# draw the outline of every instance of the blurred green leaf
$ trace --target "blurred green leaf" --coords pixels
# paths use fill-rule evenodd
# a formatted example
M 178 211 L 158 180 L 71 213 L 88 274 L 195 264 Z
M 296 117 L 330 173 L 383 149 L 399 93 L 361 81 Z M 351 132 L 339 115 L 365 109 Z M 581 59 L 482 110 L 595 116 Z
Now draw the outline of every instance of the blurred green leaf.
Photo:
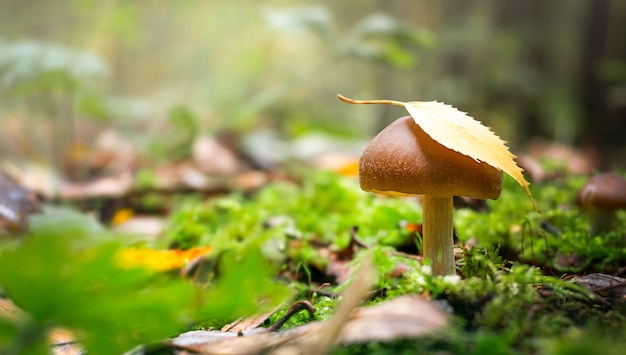
M 325 6 L 301 6 L 289 8 L 269 7 L 265 8 L 262 14 L 267 24 L 272 28 L 279 31 L 297 33 L 307 31 L 312 31 L 318 34 L 324 39 L 328 41 L 332 40 L 333 35 L 332 28 L 332 15 Z
M 91 353 L 111 354 L 120 353 L 134 346 L 160 340 L 174 334 L 193 322 L 220 319 L 232 320 L 244 315 L 250 315 L 281 303 L 291 294 L 284 285 L 273 280 L 278 267 L 261 252 L 262 244 L 260 240 L 237 247 L 225 249 L 219 258 L 219 271 L 211 284 L 204 288 L 195 287 L 191 281 L 173 277 L 169 274 L 140 269 L 124 269 L 119 264 L 119 254 L 124 244 L 89 218 L 67 209 L 47 209 L 44 214 L 33 218 L 31 233 L 23 240 L 0 245 L 0 282 L 6 294 L 27 316 L 15 324 L 11 321 L 0 320 L 0 344 L 8 344 L 19 353 L 32 343 L 45 342 L 47 332 L 53 327 L 63 327 L 72 331 L 79 342 Z
M 428 32 L 424 31 L 412 26 L 405 25 L 394 18 L 388 15 L 380 13 L 375 13 L 364 18 L 353 27 L 351 31 L 353 36 L 363 39 L 375 37 L 384 37 L 399 44 L 406 45 L 412 45 L 418 47 L 431 47 L 434 43 L 434 37 Z
M 148 152 L 150 156 L 162 161 L 169 161 L 188 157 L 195 138 L 200 133 L 200 127 L 197 116 L 187 107 L 180 105 L 170 107 L 168 114 L 168 121 L 160 127 L 148 137 Z
M 200 312 L 217 318 L 232 319 L 236 317 L 255 314 L 262 309 L 266 311 L 277 306 L 288 298 L 291 294 L 287 287 L 272 280 L 276 270 L 263 256 L 261 252 L 253 247 L 249 247 L 238 253 L 226 252 L 221 259 L 219 269 L 223 271 L 218 278 L 217 282 L 208 290 L 206 301 Z
M 44 213 L 32 215 L 30 219 L 31 228 L 29 233 L 32 235 L 68 235 L 68 242 L 72 241 L 75 243 L 94 243 L 99 240 L 108 236 L 106 229 L 94 219 L 86 217 L 84 214 L 72 209 L 64 207 L 56 207 L 44 206 Z
M 0 315 L 0 345 L 5 345 L 11 342 L 17 335 L 17 326 L 7 319 Z M 0 350 L 2 350 L 2 347 L 0 347 Z
M 10 298 L 31 317 L 30 327 L 46 330 L 54 326 L 66 327 L 74 332 L 80 342 L 92 353 L 120 353 L 137 344 L 159 340 L 180 329 L 188 321 L 190 303 L 193 287 L 182 280 L 174 280 L 142 270 L 123 270 L 116 265 L 115 256 L 120 249 L 120 243 L 110 240 L 96 240 L 87 235 L 92 227 L 69 229 L 71 233 L 63 233 L 58 229 L 39 229 L 20 244 L 7 245 L 0 252 L 0 282 Z M 75 219 L 71 225 L 81 224 Z M 39 223 L 40 227 L 52 223 Z
M 63 90 L 72 90 L 86 79 L 104 76 L 107 71 L 105 64 L 94 54 L 87 52 L 79 51 L 58 45 L 34 41 L 28 41 L 8 42 L 0 41 L 0 87 L 8 88 L 13 93 L 25 94 L 35 91 L 62 89 Z

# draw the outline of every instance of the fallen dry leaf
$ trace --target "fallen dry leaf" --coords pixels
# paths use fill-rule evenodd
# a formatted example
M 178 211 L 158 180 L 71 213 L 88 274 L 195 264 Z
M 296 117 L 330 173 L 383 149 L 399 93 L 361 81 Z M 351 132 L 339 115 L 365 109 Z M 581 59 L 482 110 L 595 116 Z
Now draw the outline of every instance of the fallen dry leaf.
M 60 197 L 66 199 L 79 199 L 101 197 L 119 197 L 127 194 L 132 188 L 134 179 L 132 174 L 127 171 L 114 176 L 110 176 L 101 178 L 88 183 L 67 183 L 61 186 L 59 193 Z
M 351 317 L 341 336 L 341 342 L 348 344 L 376 341 L 389 341 L 402 338 L 413 338 L 440 328 L 447 324 L 447 316 L 430 302 L 419 296 L 402 296 L 387 302 L 371 307 L 357 309 Z
M 192 149 L 192 158 L 194 163 L 203 174 L 233 175 L 241 170 L 242 164 L 234 152 L 219 142 L 216 138 L 209 136 L 200 136 L 194 141 Z
M 232 332 L 237 333 L 251 330 L 260 327 L 271 315 L 277 311 L 281 307 L 277 307 L 265 313 L 249 317 L 241 318 L 234 321 L 222 327 L 221 332 Z
M 13 179 L 0 171 L 0 234 L 7 231 L 12 232 L 20 232 L 25 230 L 28 225 L 28 218 L 30 214 L 41 212 L 41 207 L 35 194 L 22 187 Z
M 51 346 L 52 353 L 55 355 L 77 355 L 84 354 L 85 350 L 77 343 L 75 338 L 73 334 L 69 331 L 61 328 L 55 328 L 50 332 L 49 339 Z
M 232 188 L 239 190 L 248 191 L 255 190 L 259 189 L 265 185 L 270 181 L 270 178 L 266 172 L 250 170 L 239 174 L 232 179 Z
M 42 196 L 47 199 L 51 199 L 56 197 L 58 192 L 58 187 L 60 183 L 61 179 L 51 168 L 46 166 L 21 162 L 17 164 L 13 162 L 5 161 L 0 161 L 0 167 L 2 171 L 8 175 L 22 186 L 27 189 Z
M 11 300 L 4 298 L 0 297 L 0 317 L 15 317 L 18 315 L 16 314 L 20 312 L 19 310 Z
M 311 162 L 312 165 L 317 168 L 336 171 L 345 176 L 358 176 L 358 156 L 354 154 L 339 152 L 329 152 L 315 157 Z
M 141 237 L 146 240 L 155 240 L 163 231 L 167 222 L 163 217 L 149 216 L 144 215 L 136 216 L 136 215 L 120 223 L 113 223 L 112 229 L 117 232 Z
M 620 277 L 599 273 L 590 274 L 573 278 L 571 281 L 588 289 L 601 296 L 608 298 L 609 301 L 618 303 L 626 300 L 626 279 Z
M 403 296 L 371 307 L 359 308 L 352 312 L 340 331 L 337 335 L 336 343 L 347 345 L 374 341 L 387 342 L 400 339 L 415 338 L 438 330 L 449 323 L 445 313 L 423 297 L 416 296 Z M 243 354 L 258 353 L 270 350 L 274 350 L 276 354 L 302 354 L 304 349 L 308 349 L 316 353 L 323 353 L 320 342 L 321 337 L 332 329 L 330 321 L 311 323 L 289 330 L 272 333 L 262 328 L 250 329 L 238 332 L 202 331 L 193 331 L 181 334 L 171 342 L 181 348 L 195 351 L 202 354 Z
M 592 146 L 588 146 L 583 148 L 575 148 L 542 139 L 536 138 L 530 142 L 526 148 L 527 156 L 540 162 L 547 159 L 553 163 L 550 171 L 552 174 L 579 175 L 589 175 L 601 165 L 601 161 L 602 153 Z
M 94 144 L 93 151 L 89 153 L 88 161 L 83 163 L 108 171 L 117 172 L 132 170 L 137 164 L 139 152 L 136 146 L 129 138 L 110 128 L 108 128 L 99 132 Z

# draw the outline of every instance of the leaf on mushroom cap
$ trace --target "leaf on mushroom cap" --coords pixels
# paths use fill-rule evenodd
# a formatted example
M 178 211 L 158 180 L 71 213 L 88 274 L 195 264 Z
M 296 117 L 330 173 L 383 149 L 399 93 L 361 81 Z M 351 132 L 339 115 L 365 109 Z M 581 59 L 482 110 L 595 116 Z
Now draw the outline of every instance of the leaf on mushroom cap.
M 416 123 L 432 138 L 444 146 L 474 159 L 480 162 L 484 162 L 507 173 L 523 187 L 536 210 L 533 198 L 529 189 L 529 184 L 522 175 L 523 171 L 514 160 L 516 156 L 509 151 L 505 141 L 492 132 L 490 128 L 485 126 L 465 113 L 449 105 L 435 101 L 427 102 L 419 102 L 415 101 L 404 103 L 404 106 Z
M 339 99 L 345 102 L 355 104 L 390 104 L 404 107 L 413 118 L 416 124 L 433 139 L 447 148 L 468 156 L 480 162 L 484 162 L 507 173 L 523 187 L 535 210 L 538 211 L 529 188 L 529 184 L 522 175 L 523 171 L 514 160 L 516 156 L 511 153 L 503 140 L 493 133 L 490 129 L 463 112 L 449 105 L 435 101 L 429 102 L 404 102 L 392 100 L 353 100 L 338 94 Z

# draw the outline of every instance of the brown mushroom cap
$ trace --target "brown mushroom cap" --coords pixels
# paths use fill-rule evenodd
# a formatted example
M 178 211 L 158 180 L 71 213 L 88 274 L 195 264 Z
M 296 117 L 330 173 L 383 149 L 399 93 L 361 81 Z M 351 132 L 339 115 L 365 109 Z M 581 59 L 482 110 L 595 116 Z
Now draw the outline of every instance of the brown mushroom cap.
M 419 127 L 409 115 L 396 120 L 379 133 L 368 145 L 360 158 L 359 167 L 359 177 L 362 190 L 392 195 L 415 194 L 424 194 L 441 197 L 452 196 L 463 196 L 480 199 L 497 199 L 501 193 L 503 176 L 501 171 L 483 162 L 478 162 L 470 157 L 447 148 L 434 140 Z
M 584 208 L 591 208 L 611 210 L 622 209 L 626 209 L 626 180 L 620 176 L 611 172 L 599 174 L 591 178 L 581 189 L 577 194 L 576 199 L 576 204 Z

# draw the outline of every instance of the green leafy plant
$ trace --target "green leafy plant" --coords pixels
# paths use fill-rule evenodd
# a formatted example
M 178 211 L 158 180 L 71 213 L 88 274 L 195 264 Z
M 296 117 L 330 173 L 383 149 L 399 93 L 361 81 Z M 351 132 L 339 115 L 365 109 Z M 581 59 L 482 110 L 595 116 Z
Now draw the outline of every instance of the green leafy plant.
M 38 343 L 45 343 L 47 332 L 53 327 L 65 327 L 73 331 L 81 344 L 90 351 L 102 353 L 119 353 L 138 343 L 156 341 L 182 328 L 189 319 L 190 302 L 192 291 L 191 285 L 178 280 L 165 280 L 145 270 L 123 270 L 115 264 L 115 254 L 119 247 L 115 242 L 92 244 L 74 236 L 42 234 L 32 236 L 24 244 L 14 248 L 6 248 L 0 255 L 0 281 L 9 297 L 29 316 L 19 326 L 20 335 L 10 349 L 16 354 Z M 15 267 L 19 265 L 28 265 L 28 267 Z
M 81 51 L 50 43 L 31 41 L 8 42 L 0 40 L 0 91 L 6 95 L 3 101 L 11 106 L 18 107 L 26 111 L 25 117 L 34 122 L 27 132 L 31 141 L 39 145 L 38 153 L 49 160 L 52 165 L 65 175 L 69 175 L 70 151 L 74 142 L 75 121 L 82 98 L 90 96 L 94 81 L 105 76 L 107 72 L 107 67 L 98 56 L 85 51 Z M 48 139 L 33 128 L 41 125 L 35 124 L 35 115 L 42 115 L 48 120 L 47 124 L 52 134 L 53 139 Z
M 155 342 L 183 330 L 193 323 L 215 318 L 229 320 L 259 311 L 259 303 L 266 307 L 274 307 L 290 294 L 284 286 L 271 280 L 275 269 L 254 249 L 241 250 L 222 259 L 220 273 L 209 287 L 196 287 L 192 281 L 142 268 L 129 268 L 122 265 L 117 255 L 124 247 L 118 236 L 111 235 L 85 217 L 67 212 L 56 214 L 49 211 L 47 215 L 35 218 L 32 231 L 24 241 L 5 244 L 0 250 L 0 282 L 6 294 L 23 311 L 16 320 L 0 319 L 0 349 L 7 354 L 37 354 L 47 352 L 47 335 L 54 327 L 63 327 L 73 332 L 77 341 L 91 353 L 120 353 L 138 344 Z
M 337 54 L 358 59 L 366 62 L 404 68 L 415 66 L 418 50 L 431 47 L 434 41 L 431 34 L 414 26 L 402 23 L 396 19 L 384 13 L 375 13 L 363 18 L 343 34 L 338 34 L 334 29 L 333 16 L 327 8 L 322 6 L 301 6 L 303 7 L 290 8 L 268 7 L 264 9 L 263 14 L 268 25 L 276 30 L 296 32 L 310 31 L 321 37 Z

